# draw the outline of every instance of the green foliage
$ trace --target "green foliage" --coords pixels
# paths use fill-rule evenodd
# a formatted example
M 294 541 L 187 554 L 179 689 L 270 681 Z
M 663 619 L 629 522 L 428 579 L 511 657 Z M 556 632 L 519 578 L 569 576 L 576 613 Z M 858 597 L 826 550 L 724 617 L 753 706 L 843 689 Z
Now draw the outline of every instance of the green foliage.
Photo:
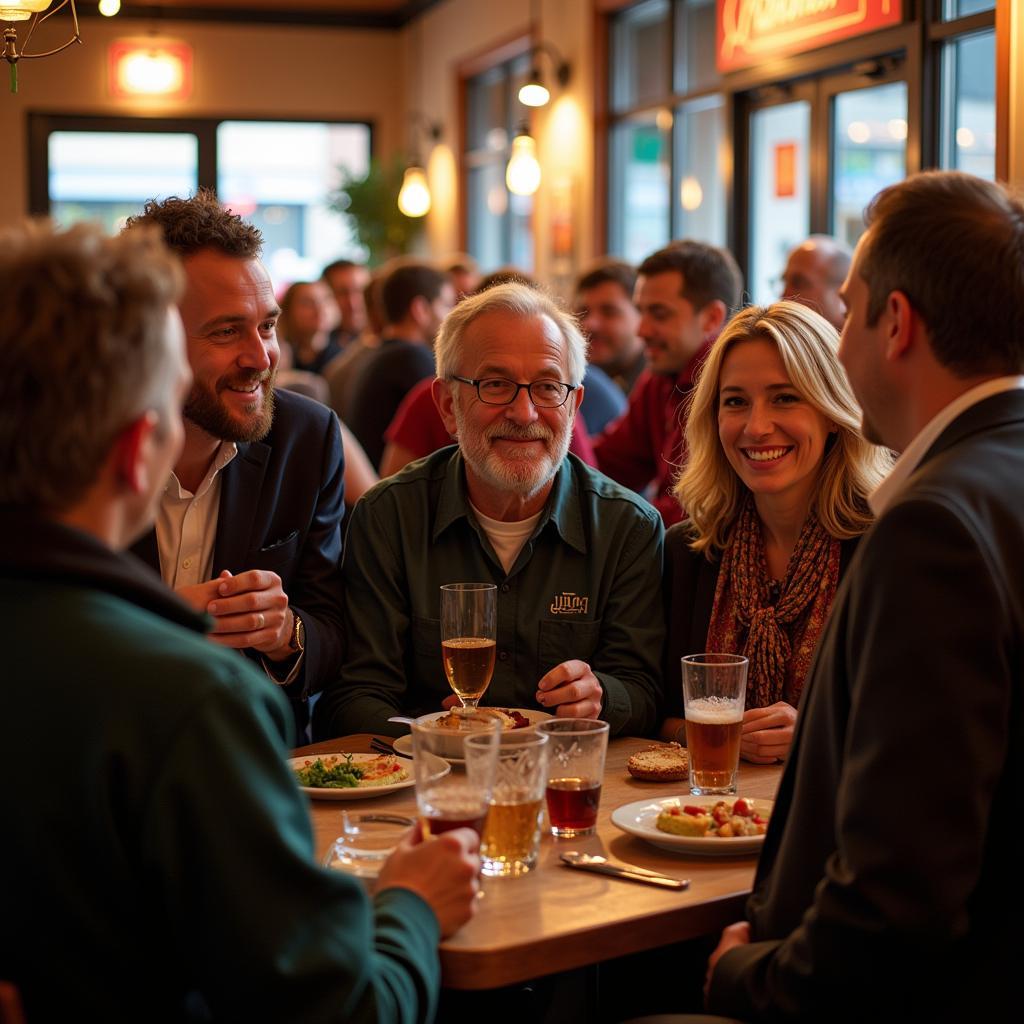
M 407 163 L 400 155 L 387 165 L 373 160 L 365 177 L 356 177 L 343 169 L 341 186 L 328 197 L 331 208 L 350 217 L 358 240 L 368 251 L 370 264 L 376 264 L 410 251 L 423 229 L 424 218 L 409 218 L 398 209 L 397 201 Z

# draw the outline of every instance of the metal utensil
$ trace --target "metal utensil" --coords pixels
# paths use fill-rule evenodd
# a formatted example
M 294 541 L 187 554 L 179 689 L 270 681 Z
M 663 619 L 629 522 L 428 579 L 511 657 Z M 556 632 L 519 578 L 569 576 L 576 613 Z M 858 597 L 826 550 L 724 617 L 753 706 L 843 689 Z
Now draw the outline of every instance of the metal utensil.
M 682 880 L 637 867 L 615 865 L 602 856 L 586 854 L 576 851 L 566 851 L 561 854 L 561 859 L 567 866 L 678 891 L 687 889 L 690 883 L 688 879 Z
M 387 719 L 388 722 L 391 722 L 410 725 L 414 723 L 415 719 L 405 716 L 395 716 Z
M 383 754 L 391 755 L 408 759 L 412 759 L 412 755 L 403 753 L 399 751 L 390 743 L 377 737 L 373 737 L 370 742 L 371 749 Z

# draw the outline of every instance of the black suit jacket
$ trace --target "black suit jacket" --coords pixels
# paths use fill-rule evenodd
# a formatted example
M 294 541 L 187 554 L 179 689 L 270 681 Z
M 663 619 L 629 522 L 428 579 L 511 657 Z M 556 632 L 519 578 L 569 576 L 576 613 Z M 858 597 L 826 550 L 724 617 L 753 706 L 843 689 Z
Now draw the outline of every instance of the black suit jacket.
M 1018 969 L 1024 852 L 1024 675 L 1024 391 L 993 396 L 969 409 L 945 430 L 898 496 L 863 539 L 837 598 L 809 682 L 748 908 L 754 942 L 722 956 L 712 978 L 710 1006 L 716 1012 L 751 1020 L 1011 1020 L 1020 1013 Z
M 300 735 L 308 722 L 307 698 L 319 692 L 341 667 L 341 521 L 344 515 L 343 458 L 338 420 L 329 409 L 302 396 L 283 390 L 276 390 L 273 427 L 261 442 L 239 443 L 237 456 L 222 471 L 221 495 L 214 553 L 213 576 L 228 568 L 233 574 L 254 569 L 271 570 L 279 575 L 293 611 L 302 618 L 305 628 L 305 655 L 297 678 L 287 687 Z M 159 557 L 155 531 L 151 531 L 132 548 L 136 554 L 159 571 Z M 257 652 L 246 651 L 259 664 Z

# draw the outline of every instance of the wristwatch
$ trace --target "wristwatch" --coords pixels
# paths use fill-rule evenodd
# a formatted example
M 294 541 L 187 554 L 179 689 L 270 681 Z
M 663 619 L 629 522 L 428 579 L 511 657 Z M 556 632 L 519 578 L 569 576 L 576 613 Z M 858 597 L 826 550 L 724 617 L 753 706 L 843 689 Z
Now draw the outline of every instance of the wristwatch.
M 293 633 L 289 639 L 289 647 L 293 652 L 300 653 L 304 652 L 305 634 L 305 629 L 303 621 L 298 614 L 293 613 L 294 623 Z

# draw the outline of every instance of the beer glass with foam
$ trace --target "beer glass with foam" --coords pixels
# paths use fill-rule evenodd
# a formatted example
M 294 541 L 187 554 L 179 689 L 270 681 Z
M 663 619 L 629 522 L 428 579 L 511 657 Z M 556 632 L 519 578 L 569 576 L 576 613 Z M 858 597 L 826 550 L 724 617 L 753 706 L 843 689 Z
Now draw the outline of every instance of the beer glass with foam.
M 737 793 L 737 780 L 748 665 L 748 658 L 733 654 L 702 653 L 681 658 L 686 737 L 689 756 L 690 789 L 693 795 L 731 795 Z

